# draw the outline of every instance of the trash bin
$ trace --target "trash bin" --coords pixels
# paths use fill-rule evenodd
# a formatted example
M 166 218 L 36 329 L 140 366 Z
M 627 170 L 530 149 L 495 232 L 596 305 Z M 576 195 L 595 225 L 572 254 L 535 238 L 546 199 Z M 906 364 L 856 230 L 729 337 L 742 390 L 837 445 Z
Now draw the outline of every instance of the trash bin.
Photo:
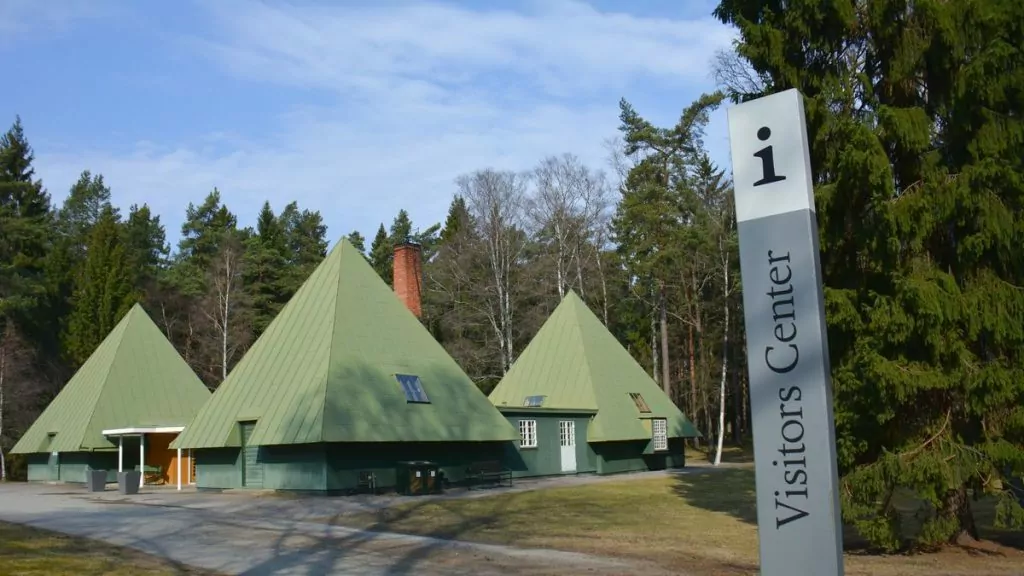
M 104 492 L 107 478 L 107 470 L 98 470 L 88 469 L 86 476 L 87 491 L 92 492 Z
M 396 473 L 396 488 L 399 493 L 407 495 L 419 495 L 437 493 L 442 491 L 440 468 L 436 463 L 424 461 L 399 462 Z
M 136 494 L 138 493 L 141 480 L 141 471 L 130 470 L 128 471 L 123 471 L 118 474 L 118 489 L 120 494 Z

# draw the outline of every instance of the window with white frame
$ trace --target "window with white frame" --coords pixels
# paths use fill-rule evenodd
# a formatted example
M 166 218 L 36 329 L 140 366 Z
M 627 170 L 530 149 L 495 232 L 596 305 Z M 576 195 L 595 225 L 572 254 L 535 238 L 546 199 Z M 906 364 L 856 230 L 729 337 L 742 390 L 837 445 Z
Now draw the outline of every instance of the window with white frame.
M 667 439 L 667 423 L 666 419 L 652 419 L 653 431 L 653 442 L 655 450 L 668 450 Z
M 519 444 L 523 448 L 533 448 L 537 446 L 536 420 L 519 420 L 519 430 L 521 439 Z

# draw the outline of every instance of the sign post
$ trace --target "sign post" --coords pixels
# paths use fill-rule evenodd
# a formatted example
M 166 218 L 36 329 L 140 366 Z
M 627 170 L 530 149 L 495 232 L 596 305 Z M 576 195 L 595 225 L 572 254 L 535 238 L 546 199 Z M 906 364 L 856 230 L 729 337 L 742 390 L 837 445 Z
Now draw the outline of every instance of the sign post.
M 728 114 L 746 332 L 755 464 L 760 566 L 762 576 L 839 576 L 843 575 L 842 536 L 831 385 L 815 207 L 802 95 L 795 88 L 731 107 Z

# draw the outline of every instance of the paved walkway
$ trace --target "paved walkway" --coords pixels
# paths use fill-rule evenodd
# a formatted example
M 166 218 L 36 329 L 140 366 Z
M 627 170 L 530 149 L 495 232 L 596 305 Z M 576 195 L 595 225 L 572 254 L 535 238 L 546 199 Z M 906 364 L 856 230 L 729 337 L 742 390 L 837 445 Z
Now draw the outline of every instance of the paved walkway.
M 535 550 L 459 542 L 424 537 L 370 532 L 302 520 L 325 513 L 326 498 L 264 498 L 241 495 L 182 493 L 160 490 L 128 497 L 109 491 L 95 498 L 78 485 L 0 485 L 0 519 L 123 545 L 190 565 L 227 574 L 261 575 L 265 574 L 302 575 L 343 574 L 357 576 L 395 574 L 480 575 L 661 574 L 665 573 L 648 565 L 551 550 Z M 329 501 L 336 507 L 347 499 L 335 498 Z

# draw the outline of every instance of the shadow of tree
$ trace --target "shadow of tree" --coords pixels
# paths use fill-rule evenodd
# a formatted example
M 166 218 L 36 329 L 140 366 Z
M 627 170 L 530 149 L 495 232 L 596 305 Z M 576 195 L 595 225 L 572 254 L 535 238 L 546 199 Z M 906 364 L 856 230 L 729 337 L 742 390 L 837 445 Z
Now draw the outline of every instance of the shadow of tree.
M 753 468 L 735 468 L 726 470 L 712 470 L 690 471 L 674 474 L 673 492 L 688 504 L 705 510 L 724 513 L 751 524 L 757 524 L 756 498 Z

